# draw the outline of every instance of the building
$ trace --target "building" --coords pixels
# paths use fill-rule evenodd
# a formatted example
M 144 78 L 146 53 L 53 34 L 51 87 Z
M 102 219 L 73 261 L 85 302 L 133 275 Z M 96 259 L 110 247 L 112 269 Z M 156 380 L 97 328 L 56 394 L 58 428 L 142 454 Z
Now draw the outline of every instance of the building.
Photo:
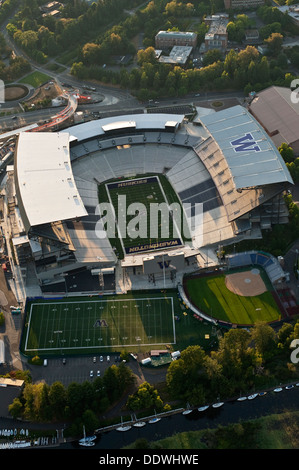
M 197 41 L 197 34 L 193 32 L 188 32 L 166 31 L 159 31 L 155 37 L 155 47 L 158 49 L 166 49 L 171 48 L 174 46 L 183 46 L 196 47 Z
M 263 127 L 271 138 L 277 148 L 283 142 L 285 142 L 292 147 L 296 155 L 299 155 L 299 137 L 298 133 L 299 125 L 299 109 L 297 103 L 293 103 L 291 99 L 291 91 L 289 88 L 274 86 L 272 86 L 258 93 L 252 101 L 249 107 L 250 112 Z
M 261 238 L 263 228 L 271 229 L 271 224 L 288 222 L 288 214 L 281 194 L 294 183 L 275 145 L 254 117 L 243 106 L 235 106 L 200 118 L 200 125 L 187 121 L 183 114 L 145 113 L 110 117 L 79 124 L 59 132 L 21 132 L 15 136 L 14 165 L 10 165 L 5 188 L 4 216 L 7 239 L 11 239 L 11 257 L 17 270 L 21 271 L 25 285 L 33 278 L 43 292 L 97 292 L 102 289 L 120 292 L 128 273 L 161 276 L 161 262 L 172 268 L 166 276 L 173 282 L 173 273 L 181 273 L 196 260 L 201 267 L 218 264 L 217 253 L 219 245 L 235 243 L 245 239 Z M 102 223 L 97 211 L 99 203 L 99 184 L 109 181 L 119 185 L 119 180 L 149 175 L 164 175 L 184 206 L 188 223 L 193 227 L 192 242 L 170 245 L 160 244 L 126 252 L 122 259 L 113 248 L 106 233 L 98 237 L 98 228 Z M 198 219 L 194 219 L 194 208 L 197 203 L 201 209 Z
M 176 65 L 185 66 L 189 59 L 192 53 L 193 49 L 193 47 L 189 46 L 174 46 L 171 50 L 168 56 L 162 55 L 159 56 L 158 61 L 162 63 L 166 63 Z
M 295 25 L 299 27 L 299 4 L 294 4 L 296 5 L 290 5 L 278 6 L 278 8 L 281 12 L 285 14 L 286 13 L 289 15 L 292 21 Z
M 227 15 L 213 15 L 205 18 L 205 22 L 209 27 L 209 31 L 205 34 L 204 47 L 205 52 L 206 52 L 212 49 L 219 49 L 223 52 L 225 52 L 227 48 L 228 42 L 228 35 L 227 31 L 228 17 Z
M 265 1 L 263 0 L 224 0 L 224 3 L 225 9 L 235 9 L 245 11 L 243 10 L 248 10 L 252 8 L 255 8 L 259 6 L 264 5 Z

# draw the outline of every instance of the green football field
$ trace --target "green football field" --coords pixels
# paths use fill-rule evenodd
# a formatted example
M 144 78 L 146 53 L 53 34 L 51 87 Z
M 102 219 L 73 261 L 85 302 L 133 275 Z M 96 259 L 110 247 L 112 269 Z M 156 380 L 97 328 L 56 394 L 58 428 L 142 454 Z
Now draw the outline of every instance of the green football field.
M 173 297 L 156 295 L 136 298 L 118 298 L 114 297 L 94 300 L 68 300 L 31 302 L 28 307 L 27 323 L 24 335 L 24 353 L 31 355 L 36 351 L 41 354 L 50 352 L 54 353 L 91 352 L 111 351 L 126 347 L 136 350 L 140 347 L 150 345 L 172 344 L 176 342 Z
M 182 236 L 185 240 L 186 236 L 183 229 L 186 225 L 185 215 L 178 197 L 164 175 L 148 175 L 131 179 L 110 181 L 98 186 L 99 203 L 110 203 L 114 209 L 116 220 L 116 227 L 112 222 L 112 230 L 108 230 L 108 237 L 119 259 L 123 258 L 127 254 L 131 254 L 178 246 L 182 245 Z
M 225 283 L 225 275 L 219 275 L 215 276 L 199 277 L 186 280 L 186 286 L 190 300 L 200 310 L 210 316 L 217 319 L 234 324 L 251 325 L 258 321 L 272 322 L 281 319 L 281 312 L 272 295 L 269 291 L 257 296 L 241 296 L 234 293 L 227 289 Z

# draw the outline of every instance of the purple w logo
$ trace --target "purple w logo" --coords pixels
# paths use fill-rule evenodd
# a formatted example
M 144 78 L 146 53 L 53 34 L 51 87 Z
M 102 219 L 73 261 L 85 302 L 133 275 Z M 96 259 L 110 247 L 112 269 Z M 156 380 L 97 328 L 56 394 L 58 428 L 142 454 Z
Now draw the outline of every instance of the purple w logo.
M 237 152 L 254 151 L 259 152 L 257 151 L 261 151 L 261 149 L 257 144 L 253 137 L 250 133 L 248 133 L 243 136 L 230 142 L 230 144 L 234 147 L 234 151 Z
M 158 262 L 159 267 L 162 269 L 164 268 L 162 267 L 167 268 L 168 268 L 170 264 L 170 261 L 164 261 L 164 265 L 163 262 Z

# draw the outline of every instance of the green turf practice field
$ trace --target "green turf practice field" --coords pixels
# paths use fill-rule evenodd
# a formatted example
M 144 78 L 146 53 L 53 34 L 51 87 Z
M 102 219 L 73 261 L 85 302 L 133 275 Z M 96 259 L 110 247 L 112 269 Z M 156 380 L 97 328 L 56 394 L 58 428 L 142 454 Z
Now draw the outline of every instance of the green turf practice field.
M 225 284 L 225 274 L 212 276 L 191 278 L 186 280 L 186 286 L 190 300 L 201 311 L 214 318 L 234 324 L 247 325 L 251 325 L 258 321 L 272 322 L 281 319 L 281 313 L 272 294 L 268 291 L 256 296 L 243 296 L 235 294 L 228 289 Z M 270 282 L 265 280 L 267 286 Z
M 172 344 L 176 342 L 175 331 L 173 297 L 157 295 L 137 298 L 110 298 L 91 300 L 73 300 L 45 301 L 31 302 L 29 306 L 24 343 L 24 353 L 30 355 L 35 351 L 41 354 L 50 352 L 63 353 L 61 352 L 116 350 L 127 346 L 135 350 L 146 345 Z

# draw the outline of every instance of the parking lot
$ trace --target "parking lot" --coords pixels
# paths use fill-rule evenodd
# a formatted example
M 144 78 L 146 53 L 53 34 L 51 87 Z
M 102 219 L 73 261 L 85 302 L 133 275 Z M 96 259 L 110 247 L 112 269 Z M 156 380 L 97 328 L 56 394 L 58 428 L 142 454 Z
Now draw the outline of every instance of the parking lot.
M 107 367 L 119 363 L 115 359 L 120 357 L 115 355 L 110 356 L 110 360 L 106 360 L 109 356 L 105 355 L 102 356 L 103 360 L 101 362 L 101 358 L 100 354 L 95 356 L 69 357 L 51 358 L 47 360 L 47 366 L 33 366 L 28 364 L 28 368 L 31 373 L 33 382 L 45 380 L 43 381 L 50 385 L 57 380 L 67 387 L 70 383 L 74 382 L 81 383 L 87 380 L 90 381 L 94 380 L 98 375 L 102 376 Z M 91 371 L 93 372 L 91 377 Z

